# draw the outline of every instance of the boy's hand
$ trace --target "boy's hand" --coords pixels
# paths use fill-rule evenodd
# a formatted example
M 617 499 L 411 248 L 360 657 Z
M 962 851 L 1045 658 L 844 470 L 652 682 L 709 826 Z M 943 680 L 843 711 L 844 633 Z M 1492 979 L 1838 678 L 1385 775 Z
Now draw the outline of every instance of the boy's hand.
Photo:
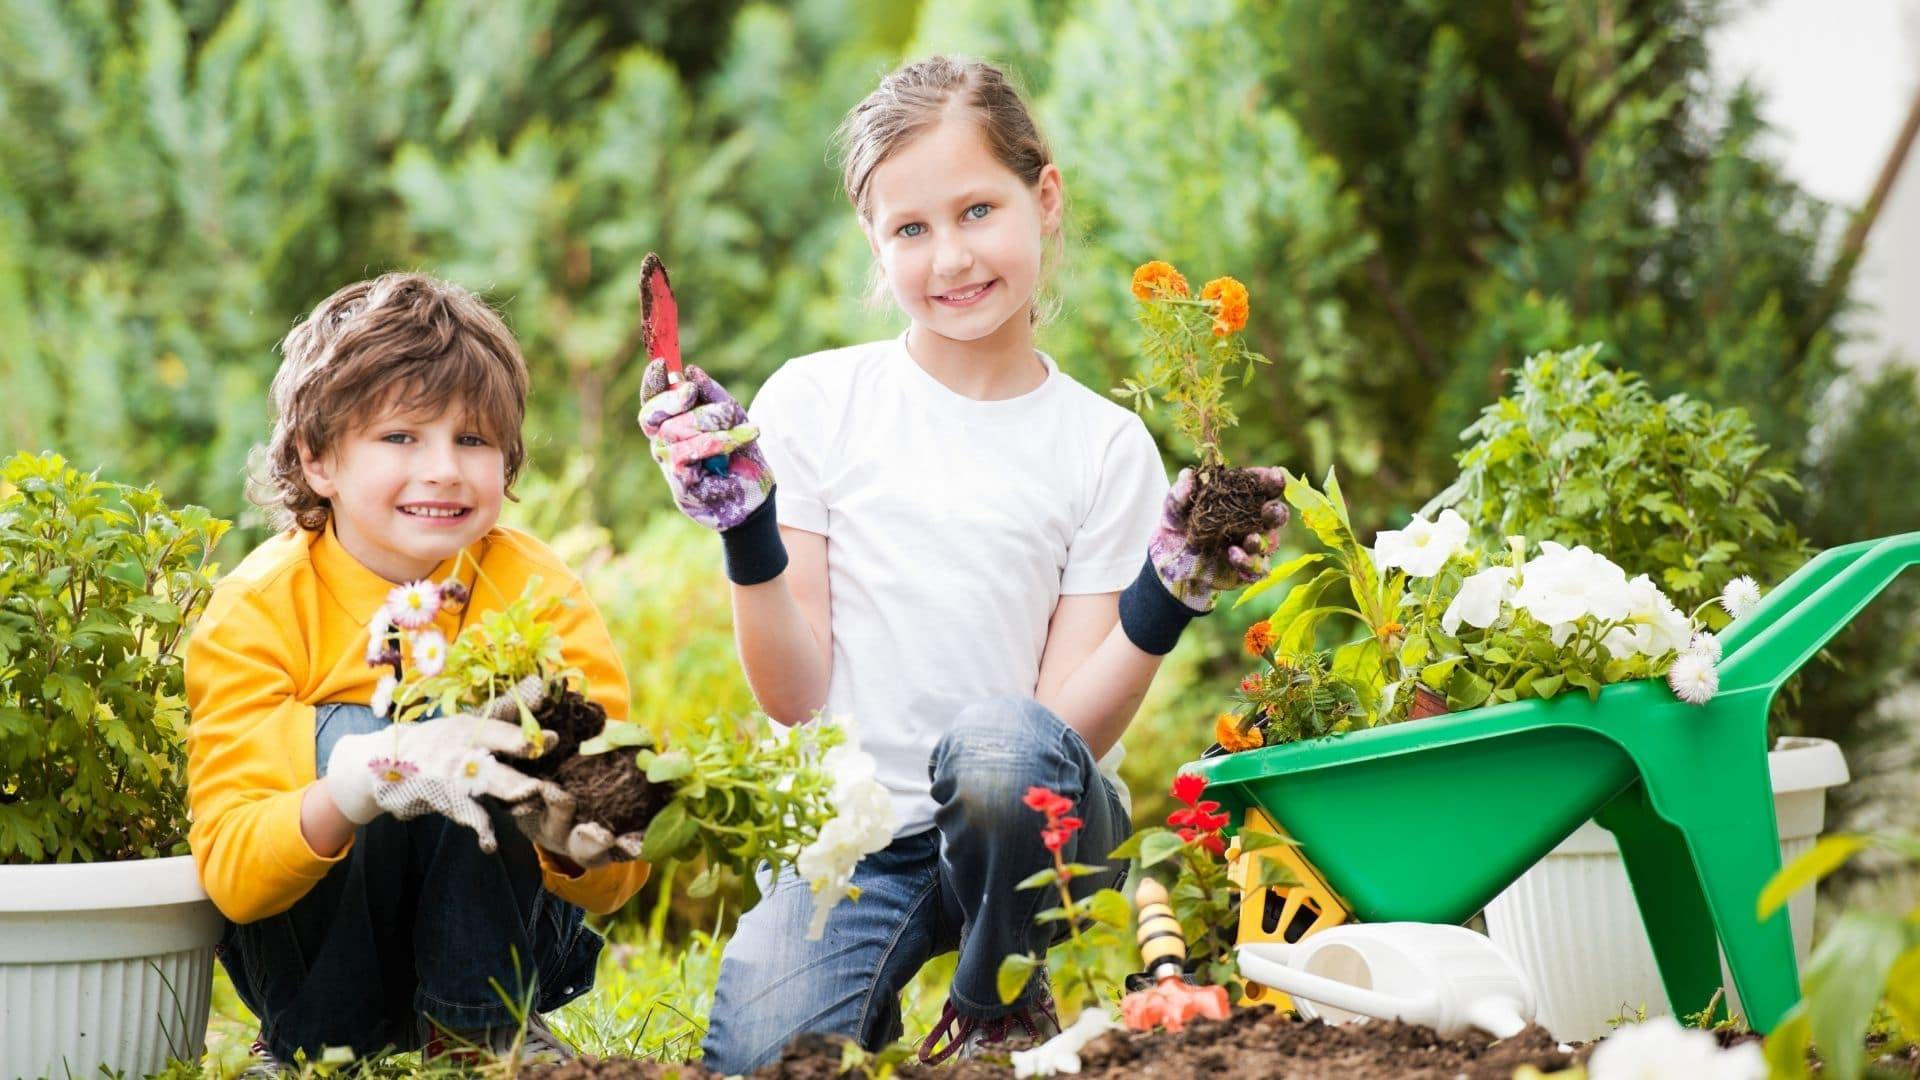
M 512 807 L 512 816 L 520 831 L 541 848 L 570 860 L 583 869 L 591 869 L 612 862 L 628 861 L 639 858 L 645 831 L 616 835 L 598 822 L 576 822 L 576 803 L 573 794 L 550 782 L 541 782 L 537 790 Z
M 478 799 L 487 794 L 511 803 L 529 796 L 540 783 L 501 763 L 494 755 L 526 756 L 534 751 L 518 724 L 469 715 L 457 714 L 413 723 L 395 723 L 380 731 L 342 737 L 331 752 L 323 784 L 344 815 L 357 824 L 366 824 L 386 812 L 404 820 L 436 812 L 476 832 L 482 851 L 493 852 L 497 846 L 486 809 Z M 547 746 L 556 738 L 553 732 L 543 732 Z
M 1207 613 L 1214 607 L 1216 593 L 1242 587 L 1258 581 L 1265 574 L 1264 559 L 1275 547 L 1277 530 L 1288 521 L 1288 509 L 1282 498 L 1288 474 L 1281 468 L 1251 469 L 1264 483 L 1272 497 L 1262 505 L 1262 518 L 1268 525 L 1261 533 L 1248 535 L 1240 544 L 1228 548 L 1224 554 L 1204 559 L 1190 547 L 1185 531 L 1196 484 L 1193 469 L 1183 469 L 1164 502 L 1162 521 L 1150 541 L 1149 556 L 1159 578 L 1173 596 L 1194 612 Z
M 651 442 L 652 457 L 661 465 L 678 505 L 692 520 L 722 533 L 740 524 L 766 500 L 775 480 L 757 443 L 758 430 L 735 399 L 696 366 L 685 367 L 685 378 L 670 387 L 665 361 L 655 357 L 644 371 L 638 422 Z M 706 464 L 715 457 L 726 463 L 723 470 Z

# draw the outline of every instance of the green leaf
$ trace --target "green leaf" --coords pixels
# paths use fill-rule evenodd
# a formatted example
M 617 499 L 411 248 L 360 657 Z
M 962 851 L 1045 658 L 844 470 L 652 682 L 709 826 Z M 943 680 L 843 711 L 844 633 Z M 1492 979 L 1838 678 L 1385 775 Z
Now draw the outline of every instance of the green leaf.
M 1827 1074 L 1843 1080 L 1859 1078 L 1865 1062 L 1862 1045 L 1872 1015 L 1886 985 L 1888 974 L 1907 943 L 1907 926 L 1902 918 L 1877 913 L 1849 911 L 1836 920 L 1812 957 L 1804 983 L 1814 1041 L 1825 1061 Z
M 1812 1041 L 1812 1029 L 1806 1001 L 1802 1002 L 1789 1012 L 1786 1018 L 1769 1033 L 1764 1044 L 1764 1055 L 1769 1068 L 1769 1080 L 1811 1080 L 1812 1074 L 1807 1058 Z
M 1250 600 L 1290 578 L 1300 570 L 1307 566 L 1324 561 L 1325 555 L 1321 553 L 1308 553 L 1272 569 L 1259 581 L 1243 590 L 1233 604 L 1236 609 Z
M 1550 699 L 1561 691 L 1566 681 L 1564 676 L 1556 674 L 1549 676 L 1539 676 L 1534 678 L 1530 685 L 1531 692 L 1542 699 Z
M 651 783 L 664 784 L 686 777 L 693 772 L 694 764 L 684 752 L 676 750 L 656 755 L 646 767 L 646 777 Z
M 580 744 L 577 752 L 583 755 L 598 754 L 625 747 L 650 747 L 654 741 L 651 732 L 642 724 L 627 722 L 609 722 L 603 728 L 601 734 Z
M 1465 667 L 1454 669 L 1449 678 L 1446 691 L 1451 711 L 1459 711 L 1478 707 L 1486 701 L 1492 690 L 1492 685 Z
M 1148 868 L 1158 864 L 1178 854 L 1184 848 L 1185 843 L 1176 832 L 1161 832 L 1156 834 L 1150 834 L 1142 841 L 1139 857 L 1142 868 Z
M 1329 568 L 1304 583 L 1294 586 L 1268 619 L 1275 632 L 1274 653 L 1280 656 L 1297 656 L 1314 650 L 1318 627 L 1324 619 L 1339 609 L 1317 606 L 1327 590 L 1345 579 L 1341 571 Z
M 718 863 L 710 863 L 687 887 L 686 892 L 689 897 L 704 898 L 712 895 L 716 892 L 722 877 L 722 865 Z
M 1097 891 L 1086 903 L 1087 911 L 1096 922 L 1124 931 L 1131 928 L 1133 920 L 1132 910 L 1126 898 L 1118 891 L 1110 888 Z
M 1033 889 L 1047 887 L 1056 883 L 1059 878 L 1058 870 L 1050 866 L 1033 874 L 1017 883 L 1015 889 L 1020 890 Z
M 1763 920 L 1770 916 L 1802 888 L 1827 876 L 1868 845 L 1866 838 L 1848 834 L 1835 834 L 1820 838 L 1813 848 L 1795 859 L 1776 874 L 1767 884 L 1760 895 L 1757 906 L 1757 917 Z
M 1897 960 L 1889 972 L 1887 982 L 1886 1003 L 1900 1029 L 1902 1038 L 1911 1041 L 1920 1041 L 1920 926 L 1911 926 L 1910 931 L 1910 946 Z
M 641 856 L 648 861 L 657 863 L 678 853 L 698 834 L 699 826 L 689 813 L 684 802 L 676 797 L 649 823 L 644 835 Z
M 1297 842 L 1289 837 L 1252 829 L 1243 829 L 1237 835 L 1241 852 L 1245 854 L 1277 846 L 1294 846 Z
M 996 986 L 1003 1004 L 1011 1004 L 1024 990 L 1040 962 L 1039 958 L 1026 954 L 1010 954 L 1003 959 L 996 975 Z

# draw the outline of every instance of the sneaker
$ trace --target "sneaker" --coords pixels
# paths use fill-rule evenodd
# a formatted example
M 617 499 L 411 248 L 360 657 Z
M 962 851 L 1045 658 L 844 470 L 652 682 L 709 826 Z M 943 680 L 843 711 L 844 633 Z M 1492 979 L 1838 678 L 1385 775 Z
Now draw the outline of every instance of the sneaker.
M 524 1029 L 512 1025 L 475 1029 L 446 1030 L 428 1020 L 430 1032 L 422 1047 L 422 1061 L 441 1061 L 462 1065 L 480 1065 L 515 1054 L 517 1065 L 547 1064 L 575 1059 L 575 1051 L 558 1037 L 539 1014 L 529 1013 Z
M 237 1080 L 281 1080 L 290 1071 L 287 1065 L 275 1058 L 262 1039 L 256 1038 L 250 1046 L 251 1063 L 238 1075 Z
M 1044 1042 L 1062 1031 L 1050 995 L 1043 992 L 1029 1004 L 999 1017 L 983 1019 L 959 1013 L 950 999 L 945 1003 L 940 1019 L 918 1049 L 919 1061 L 929 1065 L 938 1064 L 953 1056 L 966 1061 L 989 1053 L 1006 1054 Z

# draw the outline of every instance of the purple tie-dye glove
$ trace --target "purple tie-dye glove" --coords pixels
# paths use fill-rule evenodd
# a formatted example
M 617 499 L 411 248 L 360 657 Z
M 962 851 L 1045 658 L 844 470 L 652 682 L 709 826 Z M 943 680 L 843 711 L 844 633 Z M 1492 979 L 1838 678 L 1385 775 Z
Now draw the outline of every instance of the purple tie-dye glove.
M 1187 516 L 1196 485 L 1193 469 L 1182 470 L 1164 502 L 1162 521 L 1149 542 L 1149 558 L 1162 584 L 1175 598 L 1194 612 L 1205 613 L 1213 609 L 1216 593 L 1250 585 L 1265 575 L 1264 558 L 1275 546 L 1277 530 L 1288 521 L 1288 510 L 1282 498 L 1288 474 L 1281 468 L 1251 468 L 1268 486 L 1272 497 L 1261 510 L 1268 527 L 1261 533 L 1248 535 L 1241 544 L 1228 547 L 1224 553 L 1204 560 L 1190 547 L 1186 535 Z
M 737 526 L 765 502 L 775 480 L 757 443 L 758 431 L 737 401 L 695 365 L 685 367 L 685 378 L 670 386 L 665 361 L 656 357 L 644 371 L 638 422 L 651 441 L 652 457 L 660 463 L 679 507 L 694 521 L 722 533 Z

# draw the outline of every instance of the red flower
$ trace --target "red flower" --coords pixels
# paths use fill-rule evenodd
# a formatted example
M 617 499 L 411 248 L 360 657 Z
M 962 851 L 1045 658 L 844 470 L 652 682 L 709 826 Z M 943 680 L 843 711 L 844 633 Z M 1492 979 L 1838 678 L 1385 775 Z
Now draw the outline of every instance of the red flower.
M 1049 827 L 1043 829 L 1041 835 L 1044 846 L 1051 852 L 1059 852 L 1072 834 L 1083 826 L 1083 820 L 1073 817 L 1061 817 L 1050 822 Z
M 1204 791 L 1207 783 L 1206 779 L 1196 774 L 1183 774 L 1176 775 L 1170 792 L 1174 798 L 1190 806 L 1194 805 Z
M 1181 828 L 1178 833 L 1183 841 L 1190 843 L 1197 841 L 1202 847 L 1216 855 L 1224 855 L 1225 845 L 1221 837 L 1215 832 L 1198 830 L 1193 828 Z
M 1072 809 L 1072 801 L 1046 788 L 1036 786 L 1030 787 L 1023 800 L 1026 806 L 1047 816 L 1050 821 Z
M 1240 684 L 1241 691 L 1248 694 L 1257 693 L 1262 687 L 1262 678 L 1258 673 L 1246 676 Z

